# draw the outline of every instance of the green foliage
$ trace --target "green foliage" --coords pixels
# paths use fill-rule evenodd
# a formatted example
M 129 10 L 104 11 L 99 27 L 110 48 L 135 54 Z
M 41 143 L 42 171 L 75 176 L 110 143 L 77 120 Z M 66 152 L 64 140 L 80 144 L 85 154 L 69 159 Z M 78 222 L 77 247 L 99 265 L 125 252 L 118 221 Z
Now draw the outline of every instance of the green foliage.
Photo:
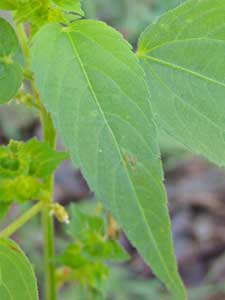
M 32 139 L 26 143 L 14 141 L 11 141 L 8 146 L 4 146 L 0 147 L 0 202 L 6 203 L 6 202 L 10 203 L 14 201 L 23 202 L 28 200 L 37 199 L 44 196 L 43 192 L 45 189 L 45 179 L 48 178 L 61 162 L 68 158 L 67 153 L 53 151 L 47 143 L 40 142 L 36 139 Z
M 62 7 L 64 10 L 83 15 L 83 10 L 82 12 L 80 0 L 53 0 L 54 3 L 60 7 Z
M 14 12 L 14 18 L 17 23 L 29 22 L 31 25 L 32 34 L 45 24 L 50 23 L 58 23 L 60 22 L 67 23 L 76 18 L 71 16 L 71 12 L 72 13 L 83 15 L 83 12 L 81 8 L 80 0 L 17 0 L 13 1 L 7 0 L 0 0 L 0 9 L 13 10 Z
M 33 269 L 30 264 L 28 260 L 23 253 L 16 243 L 10 240 L 1 239 L 0 242 L 0 294 L 2 300 L 38 300 L 38 296 L 36 280 L 34 274 Z
M 224 99 L 225 87 L 224 71 L 222 65 L 225 58 L 225 46 L 224 1 L 215 1 L 207 0 L 199 1 L 191 0 L 162 16 L 157 23 L 148 27 L 142 35 L 139 44 L 138 54 L 146 73 L 152 97 L 152 103 L 157 123 L 162 129 L 175 138 L 190 150 L 205 156 L 210 160 L 221 166 L 225 165 L 224 153 L 225 149 L 225 128 L 224 117 L 225 103 Z
M 149 90 L 145 81 L 145 75 L 129 45 L 120 34 L 102 22 L 82 20 L 76 21 L 83 14 L 79 0 L 0 0 L 0 9 L 13 10 L 15 23 L 30 23 L 30 36 L 39 31 L 32 42 L 31 58 L 28 43 L 22 27 L 18 31 L 27 69 L 32 59 L 32 70 L 26 70 L 29 83 L 24 84 L 24 90 L 29 86 L 29 102 L 39 111 L 42 120 L 45 142 L 41 143 L 34 138 L 26 143 L 11 141 L 8 146 L 0 147 L 0 218 L 5 215 L 13 201 L 22 202 L 33 199 L 44 200 L 12 224 L 11 228 L 4 230 L 2 235 L 13 232 L 39 211 L 43 210 L 45 241 L 46 278 L 50 281 L 46 291 L 46 300 L 55 300 L 53 253 L 53 225 L 49 210 L 60 220 L 67 221 L 67 214 L 63 206 L 51 204 L 52 184 L 52 175 L 59 163 L 68 158 L 68 154 L 56 152 L 54 148 L 56 134 L 50 116 L 70 153 L 74 164 L 81 168 L 91 188 L 101 199 L 125 231 L 128 237 L 156 274 L 167 286 L 173 294 L 173 300 L 186 300 L 186 294 L 178 273 L 172 245 L 171 228 L 168 213 L 155 121 L 159 132 L 164 131 L 191 150 L 204 155 L 215 163 L 224 166 L 225 138 L 224 70 L 221 66 L 225 58 L 224 3 L 219 0 L 189 0 L 183 5 L 161 17 L 157 22 L 146 29 L 139 41 L 138 56 L 146 74 Z M 108 261 L 124 261 L 128 257 L 117 241 L 110 236 L 105 221 L 98 213 L 88 214 L 75 206 L 72 210 L 72 220 L 68 231 L 73 240 L 58 259 L 64 266 L 58 276 L 59 284 L 69 281 L 79 281 L 83 290 L 87 289 L 91 300 L 102 299 L 109 274 Z M 0 239 L 0 294 L 3 299 L 37 299 L 37 291 L 32 269 L 21 251 L 12 241 Z M 14 30 L 4 19 L 0 19 L 0 104 L 7 102 L 17 94 L 22 82 L 22 71 L 17 59 L 20 50 Z M 146 2 L 138 5 L 144 10 Z M 175 0 L 170 0 L 167 5 L 173 5 Z M 23 276 L 18 278 L 18 269 Z
M 179 277 L 173 251 L 166 197 L 162 181 L 163 180 L 159 149 L 156 140 L 156 132 L 149 100 L 149 94 L 145 82 L 144 75 L 129 45 L 118 32 L 100 22 L 83 20 L 75 22 L 73 27 L 64 28 L 59 25 L 48 25 L 40 30 L 33 41 L 32 54 L 32 63 L 37 86 L 43 101 L 47 108 L 52 114 L 56 126 L 65 144 L 69 150 L 74 164 L 81 168 L 91 187 L 100 197 L 122 227 L 131 241 L 150 265 L 156 274 L 174 292 L 174 298 L 185 299 L 185 294 L 182 283 Z
M 91 213 L 86 213 L 83 209 L 76 205 L 73 205 L 71 211 L 71 222 L 68 228 L 68 232 L 73 240 L 73 243 L 69 245 L 59 259 L 60 262 L 71 269 L 65 269 L 68 275 L 66 279 L 63 277 L 63 281 L 74 281 L 79 282 L 82 287 L 86 289 L 87 293 L 91 293 L 92 296 L 104 294 L 108 278 L 110 271 L 109 267 L 106 263 L 107 261 L 116 262 L 122 262 L 128 260 L 129 256 L 114 238 L 113 240 L 107 236 L 107 228 L 103 218 L 102 219 L 101 212 L 97 209 Z
M 15 96 L 22 82 L 22 70 L 19 64 L 15 61 L 15 56 L 19 48 L 19 46 L 16 35 L 11 25 L 2 18 L 0 18 L 0 104 L 4 103 L 8 101 Z
M 19 176 L 14 179 L 9 179 L 3 180 L 1 181 L 0 192 L 0 201 L 2 202 L 6 202 L 10 203 L 14 201 L 22 203 L 28 200 L 32 200 L 37 199 L 41 196 L 42 196 L 43 183 L 37 179 L 29 176 Z
M 30 160 L 29 172 L 29 176 L 30 175 L 41 178 L 45 178 L 49 177 L 58 166 L 60 163 L 69 158 L 69 157 L 68 153 L 64 152 L 58 152 L 54 150 L 45 142 L 39 142 L 36 138 L 32 139 L 26 143 L 22 144 L 17 144 L 17 152 L 20 152 L 21 156 L 27 156 L 25 160 Z M 30 159 L 27 158 L 30 157 Z

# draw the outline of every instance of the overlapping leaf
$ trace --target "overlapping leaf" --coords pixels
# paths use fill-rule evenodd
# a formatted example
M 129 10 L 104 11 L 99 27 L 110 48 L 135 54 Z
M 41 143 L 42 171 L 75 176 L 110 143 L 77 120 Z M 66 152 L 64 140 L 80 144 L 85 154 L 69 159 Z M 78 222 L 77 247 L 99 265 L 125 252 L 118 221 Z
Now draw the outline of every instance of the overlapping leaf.
M 36 281 L 33 269 L 30 263 L 16 243 L 10 240 L 5 240 L 1 239 L 0 242 L 0 295 L 2 300 L 38 300 L 38 296 L 37 287 Z
M 11 98 L 15 96 L 22 82 L 22 71 L 20 66 L 15 60 L 15 56 L 19 48 L 19 46 L 16 35 L 11 25 L 2 18 L 0 18 L 0 104 L 4 103 L 11 99 Z
M 225 108 L 225 72 L 224 68 L 225 54 L 225 2 L 218 0 L 191 0 L 163 16 L 154 24 L 148 27 L 142 35 L 139 44 L 138 54 L 146 73 L 151 92 L 153 109 L 159 126 L 186 146 L 190 150 L 203 155 L 219 165 L 225 165 L 225 120 L 224 116 Z
M 156 140 L 156 132 L 149 100 L 149 95 L 144 76 L 130 47 L 116 31 L 102 23 L 93 21 L 76 21 L 73 27 L 63 28 L 59 25 L 49 25 L 40 30 L 33 41 L 32 54 L 32 63 L 36 81 L 42 99 L 47 108 L 52 114 L 56 126 L 70 152 L 75 165 L 81 168 L 91 187 L 101 198 L 125 231 L 130 239 L 161 280 L 165 282 L 174 294 L 174 299 L 185 300 L 185 293 L 178 274 L 173 251 L 168 212 L 166 205 L 166 198 L 162 181 L 162 172 L 159 151 Z

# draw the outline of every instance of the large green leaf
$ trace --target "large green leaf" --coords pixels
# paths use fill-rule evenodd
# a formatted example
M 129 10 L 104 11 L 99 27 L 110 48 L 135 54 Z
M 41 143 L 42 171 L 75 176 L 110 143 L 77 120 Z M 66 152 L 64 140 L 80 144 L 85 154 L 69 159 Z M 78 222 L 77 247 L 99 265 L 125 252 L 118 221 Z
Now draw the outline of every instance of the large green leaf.
M 47 108 L 52 114 L 56 126 L 71 154 L 72 159 L 75 165 L 81 168 L 91 187 L 100 197 L 126 232 L 129 238 L 152 268 L 157 275 L 174 293 L 174 298 L 181 300 L 185 298 L 185 293 L 177 271 L 176 263 L 173 251 L 166 197 L 162 181 L 162 173 L 159 150 L 156 141 L 156 132 L 150 105 L 148 92 L 145 82 L 144 75 L 128 43 L 124 41 L 119 33 L 101 22 L 83 20 L 75 22 L 74 27 L 64 28 L 59 25 L 49 25 L 43 28 L 36 36 L 33 42 L 32 53 L 32 63 L 36 81 L 42 99 Z
M 22 82 L 22 71 L 20 66 L 14 59 L 15 56 L 19 48 L 19 46 L 16 35 L 11 25 L 2 18 L 0 18 L 0 104 L 4 103 L 11 99 L 14 95 L 15 96 Z
M 35 276 L 31 265 L 26 257 L 16 243 L 10 240 L 1 239 L 0 242 L 0 296 L 1 300 L 37 300 L 38 298 L 37 286 Z
M 192 0 L 162 16 L 157 23 L 149 26 L 141 36 L 138 53 L 142 64 L 146 72 L 151 92 L 153 108 L 159 126 L 186 146 L 190 150 L 204 155 L 209 159 L 219 165 L 225 165 L 225 83 L 225 72 L 224 68 L 225 54 L 225 2 L 218 0 L 213 1 L 209 0 Z

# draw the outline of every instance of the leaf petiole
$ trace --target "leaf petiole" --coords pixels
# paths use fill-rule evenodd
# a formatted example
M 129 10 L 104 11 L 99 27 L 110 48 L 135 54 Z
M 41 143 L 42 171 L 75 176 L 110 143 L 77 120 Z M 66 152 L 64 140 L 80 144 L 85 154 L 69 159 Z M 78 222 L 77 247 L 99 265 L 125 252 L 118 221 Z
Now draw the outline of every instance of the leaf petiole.
M 8 238 L 18 230 L 32 218 L 36 215 L 41 211 L 43 210 L 43 208 L 47 205 L 43 202 L 40 201 L 30 209 L 27 211 L 13 222 L 8 226 L 0 232 L 0 239 L 3 238 Z

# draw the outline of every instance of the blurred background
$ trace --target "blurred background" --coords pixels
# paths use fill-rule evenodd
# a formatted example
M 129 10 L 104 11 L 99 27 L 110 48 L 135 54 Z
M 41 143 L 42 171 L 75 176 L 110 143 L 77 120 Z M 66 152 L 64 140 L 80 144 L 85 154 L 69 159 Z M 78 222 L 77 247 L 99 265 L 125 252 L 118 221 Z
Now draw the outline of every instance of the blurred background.
M 176 254 L 179 265 L 180 272 L 189 292 L 189 300 L 225 300 L 225 175 L 224 170 L 220 169 L 201 158 L 189 153 L 163 133 L 159 131 L 159 137 L 165 174 L 165 182 L 168 195 L 170 212 L 172 220 L 173 234 Z M 139 35 L 147 25 L 153 22 L 164 12 L 180 4 L 182 0 L 83 0 L 83 6 L 88 18 L 101 19 L 119 30 L 132 44 L 135 50 Z M 127 240 L 125 235 L 121 234 L 120 241 L 132 257 L 127 264 L 113 265 L 105 298 L 107 300 L 165 300 L 170 299 L 160 284 L 154 277 L 149 267 L 145 264 L 136 251 Z M 41 136 L 40 126 L 35 113 L 14 102 L 0 108 L 0 144 L 7 144 L 10 138 L 26 140 L 34 136 Z M 69 162 L 65 162 L 57 171 L 56 178 L 55 200 L 65 205 L 77 202 L 92 202 L 94 197 L 80 171 L 72 168 Z M 41 283 L 42 275 L 41 258 L 42 236 L 39 230 L 39 219 L 34 219 L 29 226 L 25 226 L 15 237 L 18 242 L 22 241 L 23 247 L 34 264 L 36 273 Z M 77 299 L 87 300 L 78 287 L 71 286 L 64 288 L 60 300 L 70 300 Z M 63 246 L 63 227 L 56 222 L 57 242 L 56 248 L 60 250 Z M 19 212 L 19 208 L 15 206 L 11 211 L 8 219 L 12 218 Z

